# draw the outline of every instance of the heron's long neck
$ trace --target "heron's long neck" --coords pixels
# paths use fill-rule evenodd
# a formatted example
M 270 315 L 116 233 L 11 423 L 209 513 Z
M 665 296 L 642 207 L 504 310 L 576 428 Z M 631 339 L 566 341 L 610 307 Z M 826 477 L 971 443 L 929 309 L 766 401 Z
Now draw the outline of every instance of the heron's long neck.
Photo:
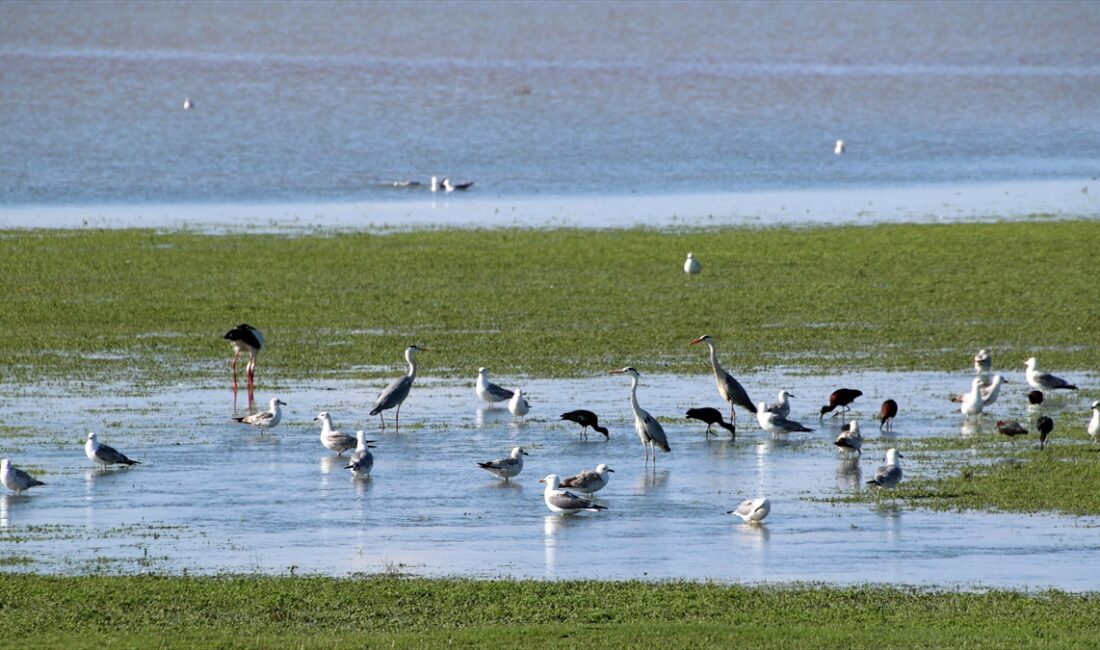
M 710 360 L 712 364 L 712 368 L 716 376 L 721 376 L 723 370 L 718 359 L 715 345 L 709 341 L 707 341 L 708 349 L 709 347 Z
M 408 364 L 408 369 L 407 376 L 411 378 L 415 378 L 417 371 L 417 365 L 415 359 L 415 354 L 413 350 L 406 351 L 406 360 Z
M 641 418 L 641 409 L 637 400 L 636 393 L 638 385 L 638 380 L 636 377 L 632 377 L 632 382 L 630 396 L 630 401 L 632 409 L 637 417 Z

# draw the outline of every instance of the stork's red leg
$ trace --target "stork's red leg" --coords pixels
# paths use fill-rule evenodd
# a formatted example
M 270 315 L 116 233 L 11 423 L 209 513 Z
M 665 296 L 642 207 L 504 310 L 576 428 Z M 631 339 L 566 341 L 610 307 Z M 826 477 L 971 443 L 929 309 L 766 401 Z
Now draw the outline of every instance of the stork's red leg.
M 240 350 L 237 350 L 234 355 L 232 363 L 233 379 L 233 390 L 236 395 L 238 390 L 237 371 L 237 365 L 238 359 L 240 355 Z

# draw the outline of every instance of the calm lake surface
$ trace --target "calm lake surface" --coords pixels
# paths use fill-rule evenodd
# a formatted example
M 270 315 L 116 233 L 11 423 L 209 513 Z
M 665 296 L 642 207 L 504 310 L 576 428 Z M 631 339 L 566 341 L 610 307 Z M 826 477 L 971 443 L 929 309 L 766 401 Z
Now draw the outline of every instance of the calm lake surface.
M 1100 11 L 1098 3 L 334 3 L 0 2 L 0 206 L 422 201 L 428 190 L 395 190 L 391 181 L 439 176 L 472 181 L 479 199 L 739 193 L 1053 180 L 1087 181 L 1100 173 L 1100 62 L 1095 55 Z M 831 153 L 836 139 L 848 142 L 845 156 Z

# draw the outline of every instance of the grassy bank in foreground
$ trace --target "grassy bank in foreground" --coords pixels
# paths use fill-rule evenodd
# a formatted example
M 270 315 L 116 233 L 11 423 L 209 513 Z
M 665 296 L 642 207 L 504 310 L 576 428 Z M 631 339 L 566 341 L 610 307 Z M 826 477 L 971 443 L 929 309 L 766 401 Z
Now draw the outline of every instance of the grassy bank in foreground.
M 401 369 L 401 349 L 414 340 L 435 350 L 421 358 L 425 375 L 469 376 L 481 364 L 501 373 L 562 376 L 594 373 L 629 363 L 645 371 L 698 372 L 707 366 L 702 352 L 686 343 L 704 332 L 717 337 L 725 364 L 733 369 L 783 364 L 826 369 L 841 365 L 892 368 L 960 369 L 978 347 L 992 347 L 1006 368 L 1037 352 L 1044 367 L 1062 370 L 1100 368 L 1100 304 L 1094 299 L 1100 259 L 1095 253 L 1100 225 L 1090 221 L 701 231 L 427 231 L 386 235 L 352 234 L 310 236 L 161 234 L 148 231 L 0 232 L 0 365 L 21 381 L 60 377 L 223 376 L 229 346 L 219 336 L 242 320 L 260 327 L 269 337 L 260 378 L 285 379 L 346 373 L 354 366 L 380 366 L 387 375 Z M 688 250 L 703 262 L 703 275 L 687 277 L 680 268 Z
M 449 643 L 483 647 L 599 647 L 729 647 L 750 644 L 766 647 L 918 648 L 923 647 L 1095 647 L 1100 637 L 1094 622 L 1100 614 L 1100 599 L 1059 593 L 1028 595 L 1011 592 L 963 593 L 871 588 L 749 587 L 681 583 L 537 582 L 441 580 L 380 578 L 358 579 L 235 577 L 230 578 L 66 577 L 4 575 L 0 583 L 0 639 L 19 640 L 22 647 L 319 647 L 443 646 Z

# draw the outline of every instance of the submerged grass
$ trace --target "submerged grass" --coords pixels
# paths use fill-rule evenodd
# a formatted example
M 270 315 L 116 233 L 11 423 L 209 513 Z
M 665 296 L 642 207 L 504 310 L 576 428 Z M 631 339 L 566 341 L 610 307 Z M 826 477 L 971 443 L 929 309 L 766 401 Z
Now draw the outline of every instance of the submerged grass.
M 1094 298 L 1100 258 L 1093 253 L 1100 234 L 1094 221 L 727 230 L 681 232 L 654 230 L 457 230 L 372 234 L 210 236 L 185 232 L 123 231 L 0 231 L 0 363 L 17 382 L 59 378 L 223 378 L 230 348 L 220 334 L 243 320 L 261 328 L 268 337 L 260 380 L 400 372 L 402 347 L 415 341 L 435 349 L 422 357 L 425 374 L 467 376 L 479 365 L 493 366 L 495 372 L 555 376 L 585 375 L 630 363 L 644 371 L 697 372 L 706 365 L 701 351 L 687 348 L 688 340 L 705 332 L 717 337 L 727 366 L 739 368 L 785 364 L 820 369 L 841 365 L 888 368 L 958 369 L 978 347 L 991 346 L 1009 365 L 1035 353 L 1049 369 L 1100 368 L 1100 304 Z M 688 250 L 703 262 L 703 275 L 687 276 L 679 269 Z
M 1100 637 L 1094 622 L 1100 614 L 1100 599 L 1057 592 L 948 592 L 870 587 L 749 587 L 691 583 L 483 581 L 389 578 L 341 579 L 302 577 L 58 577 L 6 574 L 0 582 L 0 639 L 19 639 L 20 646 L 109 647 L 392 647 L 458 645 L 468 647 L 562 647 L 568 645 L 628 647 L 727 647 L 748 645 L 781 648 L 1095 647 Z

